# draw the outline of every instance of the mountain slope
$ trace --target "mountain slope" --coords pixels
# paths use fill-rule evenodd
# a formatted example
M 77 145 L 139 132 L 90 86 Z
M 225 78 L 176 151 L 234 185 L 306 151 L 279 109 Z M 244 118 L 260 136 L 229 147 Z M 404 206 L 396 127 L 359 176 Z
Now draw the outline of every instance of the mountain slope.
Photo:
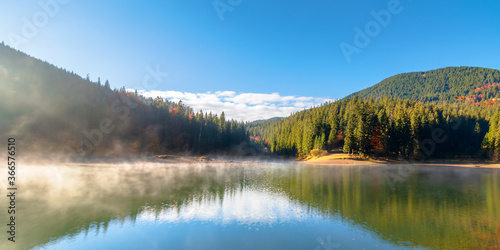
M 94 82 L 13 49 L 0 43 L 0 138 L 15 137 L 23 151 L 33 153 L 107 154 L 122 155 L 150 153 L 185 152 L 189 151 L 198 153 L 228 149 L 232 146 L 246 140 L 244 124 L 225 120 L 222 116 L 193 113 L 192 109 L 180 103 L 175 103 L 158 98 L 154 99 L 127 92 L 123 89 L 111 90 L 108 83 L 104 84 Z
M 363 98 L 368 98 L 373 97 L 377 99 L 383 97 L 387 97 L 399 99 L 403 99 L 418 100 L 423 102 L 434 101 L 449 101 L 461 96 L 468 96 L 473 94 L 474 89 L 481 87 L 489 83 L 496 83 L 500 82 L 500 70 L 491 69 L 476 67 L 449 67 L 422 72 L 416 72 L 400 74 L 390 77 L 371 87 L 352 94 L 351 96 L 357 95 Z

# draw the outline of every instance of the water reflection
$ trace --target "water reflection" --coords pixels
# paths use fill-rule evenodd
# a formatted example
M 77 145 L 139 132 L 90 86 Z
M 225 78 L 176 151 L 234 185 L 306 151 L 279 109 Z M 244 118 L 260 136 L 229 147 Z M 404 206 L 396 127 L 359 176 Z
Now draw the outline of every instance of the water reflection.
M 168 207 L 159 211 L 153 207 L 145 207 L 144 211 L 139 215 L 137 219 L 142 222 L 148 221 L 158 223 L 175 223 L 198 222 L 211 222 L 218 225 L 238 224 L 244 226 L 270 226 L 281 223 L 305 220 L 311 216 L 307 210 L 296 202 L 283 197 L 270 194 L 249 189 L 245 189 L 238 192 L 225 192 L 223 198 L 216 197 L 213 199 L 208 199 L 202 196 L 201 200 L 194 199 L 180 206 Z
M 240 165 L 235 164 L 211 165 L 120 164 L 116 165 L 83 165 L 22 167 L 20 182 L 18 239 L 15 246 L 19 249 L 37 248 L 60 249 L 152 248 L 161 249 L 201 248 L 206 249 L 230 249 L 259 248 L 280 249 L 425 248 L 482 248 L 498 246 L 500 241 L 500 174 L 497 170 L 454 168 L 418 167 L 403 179 L 394 183 L 386 179 L 397 167 L 313 167 L 288 164 Z M 1 240 L 0 249 L 8 249 L 13 246 Z M 2 215 L 0 222 L 6 224 L 6 218 Z
M 500 186 L 498 170 L 443 167 L 415 166 L 413 172 L 400 182 L 388 182 L 387 174 L 398 170 L 399 167 L 391 167 L 311 168 L 303 168 L 290 174 L 291 178 L 285 177 L 271 183 L 277 183 L 293 200 L 299 200 L 326 213 L 337 214 L 354 223 L 375 232 L 382 238 L 399 245 L 414 245 L 440 249 L 498 248 L 500 244 Z

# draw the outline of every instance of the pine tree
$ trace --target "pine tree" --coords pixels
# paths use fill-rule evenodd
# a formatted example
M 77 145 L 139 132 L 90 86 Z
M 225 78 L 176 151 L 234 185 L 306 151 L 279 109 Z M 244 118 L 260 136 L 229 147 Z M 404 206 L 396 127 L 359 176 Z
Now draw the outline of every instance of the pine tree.
M 347 126 L 345 134 L 343 151 L 346 153 L 352 154 L 356 153 L 357 146 L 357 142 L 355 134 L 356 125 L 355 122 L 355 116 L 352 112 L 347 122 Z

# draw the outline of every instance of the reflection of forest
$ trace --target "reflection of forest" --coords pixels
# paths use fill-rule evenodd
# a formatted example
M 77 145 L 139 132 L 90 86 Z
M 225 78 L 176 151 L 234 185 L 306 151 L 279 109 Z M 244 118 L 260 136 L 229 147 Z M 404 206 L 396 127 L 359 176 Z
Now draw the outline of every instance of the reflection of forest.
M 486 170 L 456 169 L 452 168 L 436 169 L 423 168 L 415 172 L 403 182 L 398 182 L 392 189 L 385 177 L 389 170 L 382 171 L 378 168 L 303 168 L 276 177 L 268 183 L 273 183 L 291 197 L 319 210 L 331 214 L 337 213 L 342 217 L 353 223 L 363 226 L 377 233 L 383 238 L 398 244 L 448 249 L 498 247 L 500 243 L 500 187 L 499 172 L 495 170 Z
M 22 249 L 29 248 L 64 237 L 90 231 L 105 232 L 111 221 L 135 221 L 138 215 L 145 211 L 159 213 L 167 209 L 181 209 L 186 204 L 202 200 L 222 201 L 225 195 L 237 194 L 246 189 L 264 190 L 275 195 L 284 195 L 327 215 L 339 215 L 348 222 L 375 232 L 382 238 L 397 243 L 435 248 L 453 248 L 482 247 L 499 245 L 500 205 L 500 192 L 499 172 L 495 170 L 480 170 L 444 168 L 439 170 L 419 169 L 404 182 L 397 183 L 392 189 L 385 178 L 387 171 L 379 168 L 348 167 L 344 168 L 296 167 L 273 167 L 265 168 L 253 166 L 246 167 L 221 165 L 215 166 L 194 166 L 156 167 L 147 166 L 125 167 L 112 167 L 108 166 L 90 167 L 31 168 L 26 170 L 22 184 L 24 193 L 20 198 L 20 217 L 24 223 L 17 246 Z

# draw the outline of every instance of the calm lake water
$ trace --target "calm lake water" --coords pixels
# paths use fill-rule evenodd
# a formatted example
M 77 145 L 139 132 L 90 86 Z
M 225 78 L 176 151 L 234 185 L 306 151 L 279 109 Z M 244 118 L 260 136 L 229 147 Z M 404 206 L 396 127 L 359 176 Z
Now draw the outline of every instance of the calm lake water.
M 15 244 L 6 241 L 7 233 L 2 233 L 0 249 L 262 249 L 449 249 L 492 248 L 500 246 L 500 170 L 491 169 L 417 166 L 310 166 L 284 163 L 196 165 L 140 164 L 84 165 L 20 167 L 17 220 L 17 235 Z M 4 226 L 7 222 L 7 214 L 2 212 L 0 221 Z M 2 204 L 8 203 L 2 194 Z

